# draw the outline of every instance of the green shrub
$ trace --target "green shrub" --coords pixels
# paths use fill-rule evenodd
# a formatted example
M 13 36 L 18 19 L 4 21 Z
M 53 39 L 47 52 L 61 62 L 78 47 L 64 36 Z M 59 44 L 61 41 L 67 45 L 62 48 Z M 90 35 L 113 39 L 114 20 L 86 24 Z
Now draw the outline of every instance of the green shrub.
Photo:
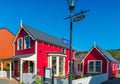
M 80 78 L 83 78 L 84 77 L 83 74 L 80 74 Z
M 118 74 L 120 74 L 120 70 L 118 70 Z
M 22 82 L 20 83 L 17 84 L 26 84 Z
M 10 69 L 9 65 L 8 67 L 7 65 L 4 69 L 5 71 L 9 71 Z
M 43 84 L 41 82 L 41 78 L 37 76 L 36 76 L 35 80 L 35 84 Z

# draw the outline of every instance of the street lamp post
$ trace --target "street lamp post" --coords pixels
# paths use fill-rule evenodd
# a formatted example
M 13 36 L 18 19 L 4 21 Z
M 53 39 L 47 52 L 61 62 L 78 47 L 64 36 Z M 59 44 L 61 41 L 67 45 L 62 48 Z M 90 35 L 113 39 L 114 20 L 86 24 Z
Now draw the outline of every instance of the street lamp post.
M 74 9 L 75 0 L 68 0 L 69 7 L 70 15 L 70 57 L 69 70 L 69 84 L 72 84 L 72 28 L 73 22 L 72 18 Z
M 82 11 L 81 9 L 81 12 L 73 15 L 74 8 L 75 6 L 74 7 L 75 3 L 76 0 L 67 0 L 69 6 L 70 16 L 64 19 L 65 20 L 69 18 L 70 18 L 70 57 L 69 70 L 69 84 L 72 84 L 72 31 L 73 21 L 76 22 L 77 22 L 85 18 L 85 15 L 80 15 L 85 13 L 91 10 Z M 76 17 L 73 19 L 73 18 L 75 15 Z

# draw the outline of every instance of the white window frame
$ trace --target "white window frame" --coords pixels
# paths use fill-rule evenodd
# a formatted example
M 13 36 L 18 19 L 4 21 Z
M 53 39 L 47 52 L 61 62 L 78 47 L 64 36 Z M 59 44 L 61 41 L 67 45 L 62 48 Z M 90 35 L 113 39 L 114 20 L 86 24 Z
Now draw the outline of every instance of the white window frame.
M 88 73 L 101 73 L 102 71 L 102 60 L 88 60 Z M 99 62 L 97 61 L 101 62 L 101 68 L 100 72 L 96 72 L 96 62 Z M 89 71 L 89 63 L 92 62 L 93 62 L 93 71 Z
M 63 64 L 65 64 L 65 57 L 63 56 L 49 56 L 49 67 L 52 68 L 52 57 L 56 57 L 56 72 L 55 76 L 58 76 L 60 74 L 59 71 L 59 57 L 63 57 Z M 66 73 L 64 72 L 65 70 L 65 65 L 63 65 L 63 74 L 60 76 L 62 76 Z
M 22 37 L 20 38 L 18 38 L 17 43 L 17 50 L 20 50 L 19 45 L 19 40 L 21 39 L 22 41 L 21 46 L 21 50 L 23 50 L 23 38 Z
M 30 44 L 30 36 L 25 36 L 24 39 L 24 49 L 29 49 L 31 47 Z M 29 37 L 29 48 L 26 47 L 26 42 L 25 38 L 28 37 Z

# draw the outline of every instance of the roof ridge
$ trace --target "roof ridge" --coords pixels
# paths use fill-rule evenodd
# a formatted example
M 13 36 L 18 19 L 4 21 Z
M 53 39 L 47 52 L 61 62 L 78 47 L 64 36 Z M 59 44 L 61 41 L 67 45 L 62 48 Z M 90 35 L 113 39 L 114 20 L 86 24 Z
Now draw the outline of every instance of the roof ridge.
M 37 31 L 38 30 L 38 32 L 40 32 L 48 35 L 53 37 L 59 39 L 60 41 L 61 39 L 59 37 L 54 36 L 45 32 L 41 31 L 41 30 L 32 27 L 24 24 L 22 24 L 24 28 L 25 27 L 25 29 L 27 29 L 25 26 L 26 26 Z M 30 31 L 28 30 L 28 31 Z M 30 33 L 30 32 L 29 33 Z
M 96 48 L 99 49 L 102 54 L 106 56 L 105 57 L 111 61 L 119 62 L 118 61 L 118 60 L 113 57 L 110 53 L 105 50 L 104 50 L 96 45 Z
M 24 25 L 23 23 L 23 28 L 25 28 L 30 35 L 36 40 L 42 41 L 45 42 L 52 44 L 54 44 L 61 47 L 68 48 L 69 48 L 69 45 L 63 43 L 62 41 L 63 40 L 55 36 L 49 34 L 45 32 L 39 30 L 35 28 L 30 27 L 32 26 Z

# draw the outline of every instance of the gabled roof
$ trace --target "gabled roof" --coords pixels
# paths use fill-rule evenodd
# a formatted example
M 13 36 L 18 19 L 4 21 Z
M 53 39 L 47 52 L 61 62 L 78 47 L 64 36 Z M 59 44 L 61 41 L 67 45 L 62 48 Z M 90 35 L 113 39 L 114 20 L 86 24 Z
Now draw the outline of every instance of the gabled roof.
M 83 59 L 83 60 L 87 57 L 90 52 L 92 52 L 92 51 L 95 47 L 107 60 L 112 61 L 118 63 L 120 63 L 120 62 L 116 59 L 109 53 L 96 45 L 94 45 L 90 51 L 88 53 Z
M 95 45 L 94 47 L 95 47 L 106 57 L 109 61 L 113 61 L 118 63 L 120 62 L 111 55 L 111 54 L 106 51 Z
M 60 39 L 54 36 L 48 34 L 36 29 L 29 26 L 25 25 L 22 24 L 22 29 L 23 27 L 26 31 L 27 33 L 28 31 L 28 35 L 29 33 L 31 37 L 35 40 L 42 41 L 48 43 L 53 44 L 57 46 L 69 49 L 69 45 L 62 43 L 62 39 Z

